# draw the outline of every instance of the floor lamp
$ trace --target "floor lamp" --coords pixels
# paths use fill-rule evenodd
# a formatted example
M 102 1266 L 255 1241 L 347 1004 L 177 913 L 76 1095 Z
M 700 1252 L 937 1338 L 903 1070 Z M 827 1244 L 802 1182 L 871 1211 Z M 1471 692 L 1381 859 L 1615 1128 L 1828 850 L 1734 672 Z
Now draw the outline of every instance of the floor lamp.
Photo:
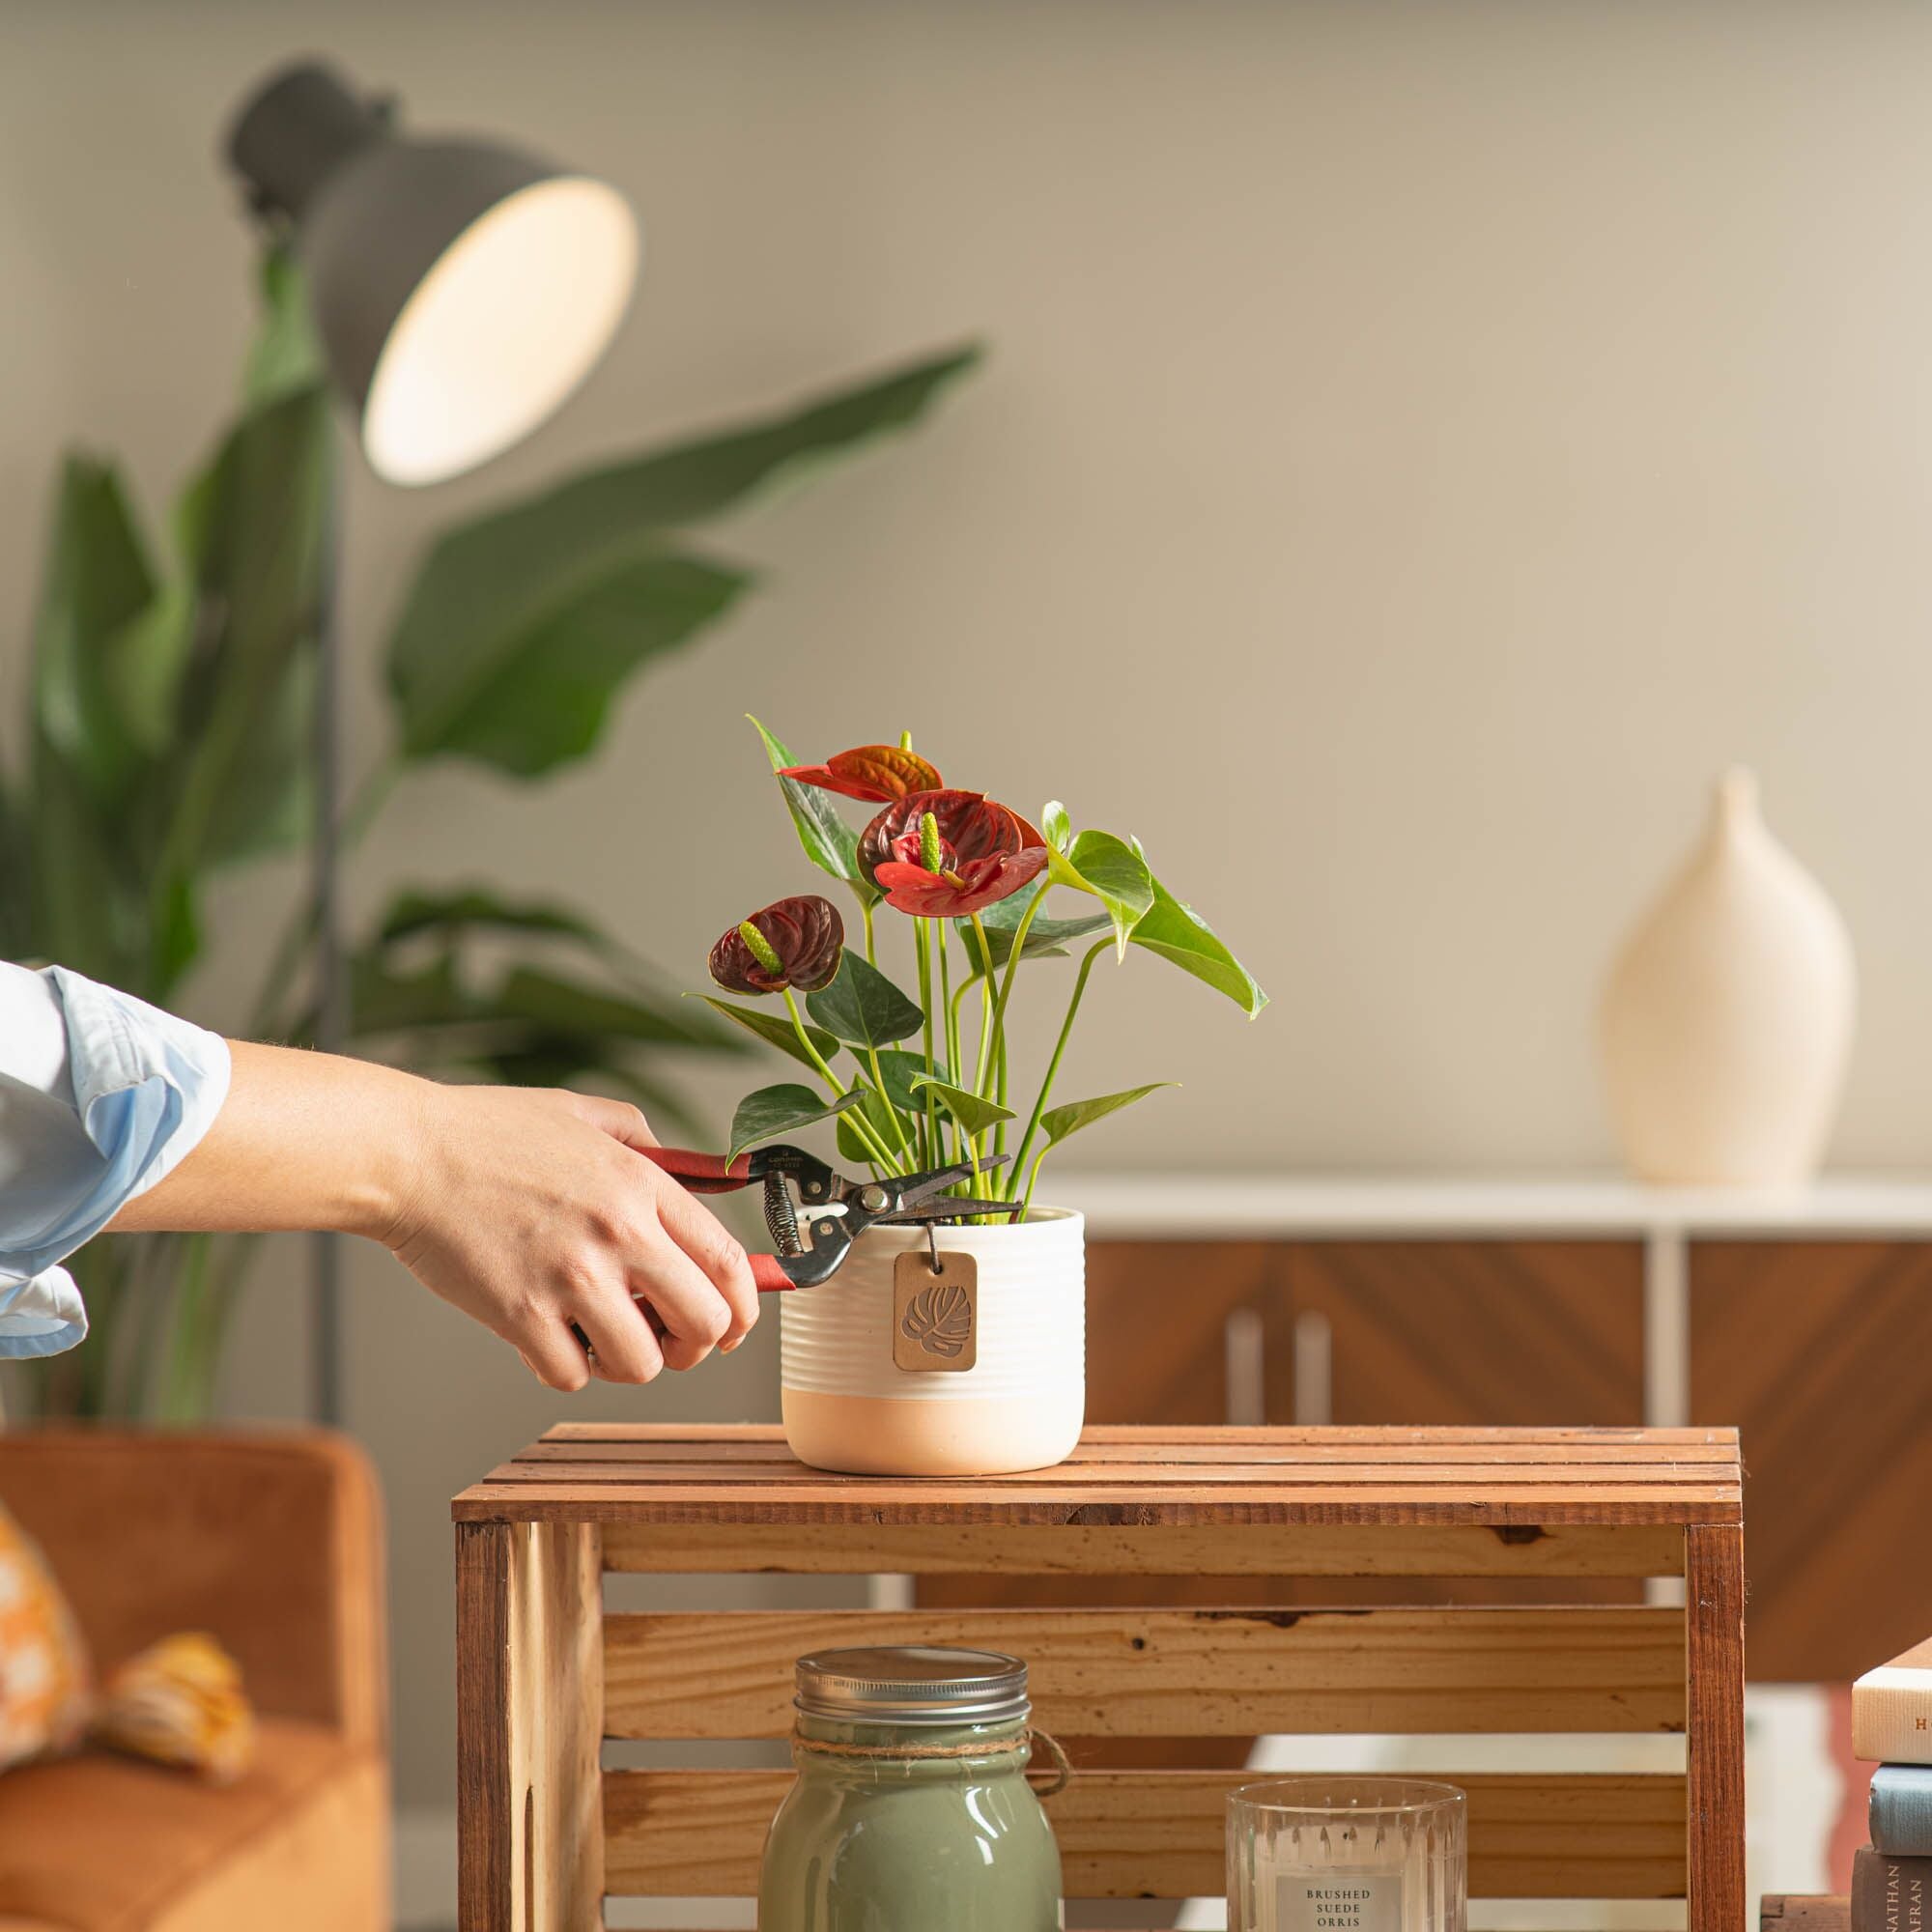
M 640 257 L 637 224 L 627 201 L 611 186 L 500 143 L 472 139 L 422 139 L 398 132 L 389 103 L 360 96 L 332 69 L 306 62 L 275 73 L 251 96 L 231 127 L 226 153 L 264 222 L 288 231 L 302 268 L 331 383 L 353 419 L 364 459 L 382 480 L 406 487 L 432 484 L 466 472 L 521 441 L 561 405 L 606 350 L 627 307 Z M 319 1047 L 338 1050 L 349 1037 L 349 998 L 338 899 L 341 773 L 337 493 L 331 492 L 317 615 L 314 835 L 310 882 Z M 311 1298 L 311 1413 L 327 1425 L 341 1422 L 340 1236 L 314 1236 Z

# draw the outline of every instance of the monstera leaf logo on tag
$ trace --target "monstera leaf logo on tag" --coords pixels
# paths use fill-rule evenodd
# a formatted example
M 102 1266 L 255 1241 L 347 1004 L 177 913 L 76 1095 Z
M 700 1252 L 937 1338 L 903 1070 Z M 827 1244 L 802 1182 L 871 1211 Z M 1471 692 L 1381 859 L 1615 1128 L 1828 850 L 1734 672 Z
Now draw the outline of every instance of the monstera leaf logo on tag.
M 977 1315 L 978 1266 L 973 1256 L 958 1252 L 936 1253 L 905 1252 L 895 1263 L 892 1339 L 894 1364 L 900 1372 L 917 1375 L 970 1372 L 976 1367 L 978 1351 Z
M 941 1282 L 925 1288 L 915 1295 L 901 1321 L 902 1333 L 926 1352 L 952 1360 L 961 1356 L 971 1339 L 973 1311 L 968 1292 L 958 1284 Z

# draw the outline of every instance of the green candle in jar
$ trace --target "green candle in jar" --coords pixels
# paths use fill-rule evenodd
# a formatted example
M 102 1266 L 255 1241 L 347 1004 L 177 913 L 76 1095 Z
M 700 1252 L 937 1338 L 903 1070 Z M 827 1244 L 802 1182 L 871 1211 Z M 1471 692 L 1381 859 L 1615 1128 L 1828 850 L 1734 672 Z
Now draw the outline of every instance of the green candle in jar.
M 1062 1925 L 1060 1859 L 1050 1825 L 1024 1774 L 1030 1753 L 1025 1664 L 1001 1654 L 931 1647 L 893 1647 L 825 1652 L 798 1661 L 794 1757 L 799 1776 L 773 1821 L 764 1852 L 757 1915 L 760 1932 L 1055 1932 Z

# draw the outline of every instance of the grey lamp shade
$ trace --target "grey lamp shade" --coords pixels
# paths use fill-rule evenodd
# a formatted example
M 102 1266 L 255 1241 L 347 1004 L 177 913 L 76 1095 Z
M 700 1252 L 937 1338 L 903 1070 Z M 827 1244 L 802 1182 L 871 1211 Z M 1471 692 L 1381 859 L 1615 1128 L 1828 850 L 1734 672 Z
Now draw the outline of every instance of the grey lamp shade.
M 358 415 L 363 450 L 376 472 L 402 485 L 436 482 L 471 469 L 522 440 L 555 410 L 596 363 L 623 317 L 638 271 L 640 241 L 626 200 L 609 185 L 493 141 L 407 139 L 327 68 L 303 64 L 271 79 L 243 109 L 230 135 L 229 156 L 263 206 L 290 218 L 332 379 Z

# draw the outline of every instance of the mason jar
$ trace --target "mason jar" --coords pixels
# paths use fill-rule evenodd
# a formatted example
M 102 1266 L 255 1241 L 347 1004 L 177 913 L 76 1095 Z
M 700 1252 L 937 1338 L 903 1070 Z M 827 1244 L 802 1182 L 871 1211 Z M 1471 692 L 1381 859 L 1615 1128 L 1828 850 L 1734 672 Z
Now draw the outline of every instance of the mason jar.
M 1026 1664 L 1003 1654 L 938 1647 L 890 1647 L 827 1651 L 797 1662 L 793 1758 L 799 1775 L 771 1825 L 763 1856 L 757 1922 L 762 1932 L 1058 1932 L 1062 1924 L 1061 1863 L 1051 1828 L 1025 1774 L 1031 1747 Z

